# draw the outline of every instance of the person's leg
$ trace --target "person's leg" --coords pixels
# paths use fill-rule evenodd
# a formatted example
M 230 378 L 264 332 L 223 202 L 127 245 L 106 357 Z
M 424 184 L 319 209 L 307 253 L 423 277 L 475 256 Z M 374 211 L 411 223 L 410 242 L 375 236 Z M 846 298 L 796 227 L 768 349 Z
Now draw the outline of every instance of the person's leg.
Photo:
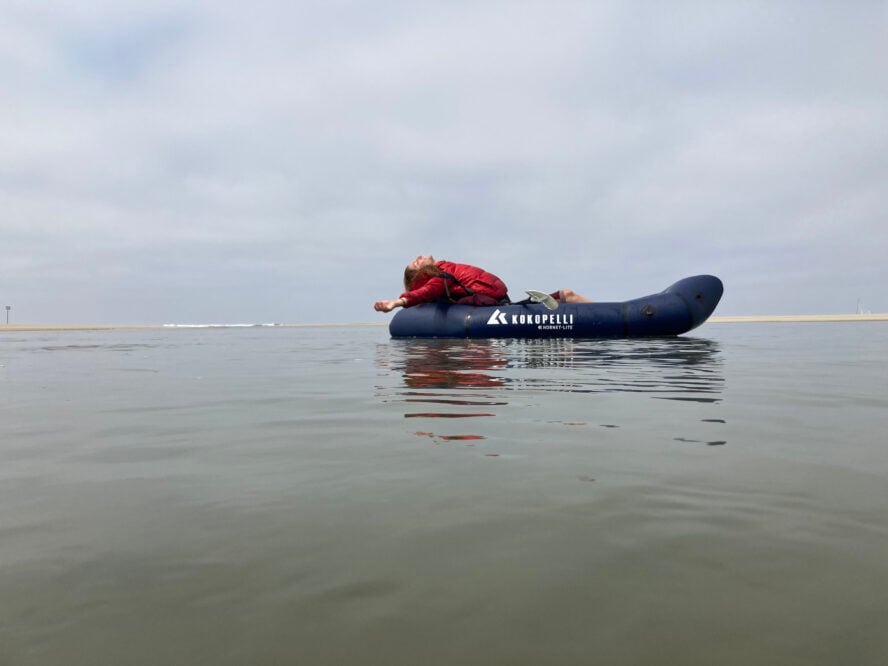
M 553 296 L 559 301 L 568 303 L 591 302 L 591 300 L 569 289 L 562 289 L 557 293 L 557 297 L 553 292 Z

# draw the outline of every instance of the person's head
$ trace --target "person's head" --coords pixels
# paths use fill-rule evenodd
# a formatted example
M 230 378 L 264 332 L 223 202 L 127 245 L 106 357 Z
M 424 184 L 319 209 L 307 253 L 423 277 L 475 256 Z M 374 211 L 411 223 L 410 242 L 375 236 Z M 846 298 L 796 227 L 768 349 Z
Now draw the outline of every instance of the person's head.
M 441 273 L 435 263 L 434 257 L 430 255 L 419 255 L 411 262 L 406 267 L 404 273 L 404 282 L 405 290 L 409 291 L 417 277 L 421 275 L 435 276 Z
M 407 266 L 407 268 L 411 268 L 415 270 L 418 270 L 426 266 L 434 265 L 435 263 L 434 257 L 430 255 L 419 255 L 411 262 Z

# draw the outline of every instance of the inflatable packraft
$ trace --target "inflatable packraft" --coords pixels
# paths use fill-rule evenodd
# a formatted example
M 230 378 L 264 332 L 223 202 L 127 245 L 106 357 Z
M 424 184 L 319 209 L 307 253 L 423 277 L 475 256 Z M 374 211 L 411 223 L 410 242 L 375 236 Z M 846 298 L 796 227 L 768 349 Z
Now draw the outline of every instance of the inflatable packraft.
M 576 337 L 583 338 L 657 337 L 679 335 L 700 326 L 714 311 L 723 293 L 722 280 L 710 275 L 699 275 L 680 280 L 659 293 L 623 302 L 559 303 L 556 309 L 549 309 L 545 304 L 528 302 L 491 306 L 477 306 L 443 303 L 427 303 L 399 310 L 391 320 L 389 327 L 391 337 L 512 338 Z

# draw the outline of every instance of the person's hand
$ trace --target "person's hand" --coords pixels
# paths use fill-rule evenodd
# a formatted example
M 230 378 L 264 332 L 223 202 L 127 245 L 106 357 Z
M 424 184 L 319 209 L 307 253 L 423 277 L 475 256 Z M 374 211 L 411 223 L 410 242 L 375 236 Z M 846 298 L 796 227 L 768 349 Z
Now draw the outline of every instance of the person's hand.
M 388 312 L 394 309 L 403 305 L 403 299 L 399 299 L 395 300 L 389 300 L 377 301 L 374 305 L 374 310 L 382 312 Z

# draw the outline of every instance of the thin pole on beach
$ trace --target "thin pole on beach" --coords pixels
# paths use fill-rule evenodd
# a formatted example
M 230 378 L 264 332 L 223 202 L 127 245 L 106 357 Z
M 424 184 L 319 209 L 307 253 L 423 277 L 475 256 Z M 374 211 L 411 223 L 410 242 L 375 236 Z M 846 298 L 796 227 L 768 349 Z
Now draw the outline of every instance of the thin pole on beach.
M 9 313 L 11 309 L 11 306 L 7 305 L 5 306 L 6 312 L 6 323 L 8 326 L 9 322 Z

